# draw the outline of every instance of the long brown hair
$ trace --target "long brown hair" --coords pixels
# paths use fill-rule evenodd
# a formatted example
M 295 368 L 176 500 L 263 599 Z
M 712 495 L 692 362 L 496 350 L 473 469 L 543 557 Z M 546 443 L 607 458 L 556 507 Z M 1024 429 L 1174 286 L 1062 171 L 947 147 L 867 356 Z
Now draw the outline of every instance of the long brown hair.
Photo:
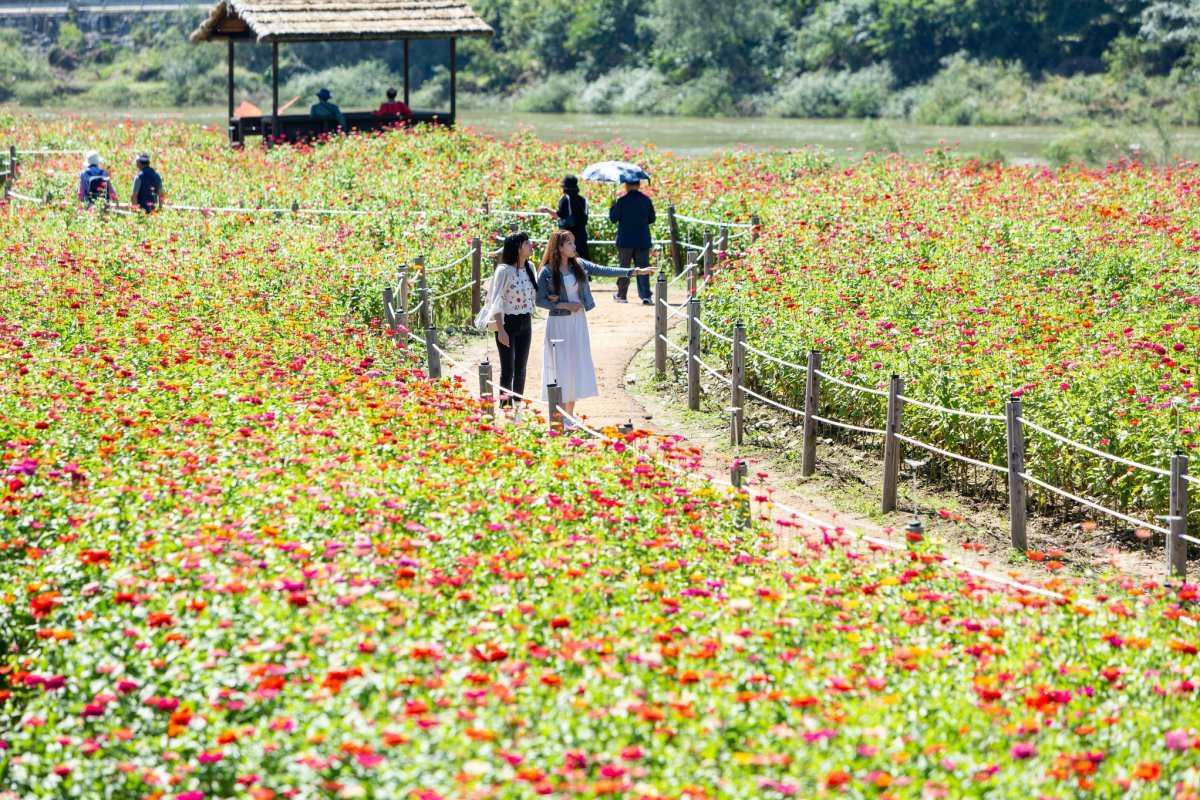
M 563 244 L 568 241 L 573 242 L 575 238 L 571 231 L 559 229 L 552 232 L 549 237 L 542 261 L 542 266 L 550 268 L 552 281 L 555 293 L 561 300 L 565 300 L 562 278 L 560 267 L 564 262 L 569 265 L 577 283 L 581 286 L 588 281 L 588 276 L 578 257 L 567 258 L 562 251 Z

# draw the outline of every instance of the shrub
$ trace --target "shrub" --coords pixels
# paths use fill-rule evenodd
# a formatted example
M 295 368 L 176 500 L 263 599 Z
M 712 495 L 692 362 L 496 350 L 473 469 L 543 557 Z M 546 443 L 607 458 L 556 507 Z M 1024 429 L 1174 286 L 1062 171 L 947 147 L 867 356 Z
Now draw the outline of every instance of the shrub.
M 1131 157 L 1141 149 L 1128 129 L 1090 125 L 1074 130 L 1046 145 L 1045 153 L 1050 162 L 1057 166 L 1080 162 L 1090 165 L 1100 165 Z
M 673 107 L 664 105 L 664 112 L 687 116 L 699 116 L 704 117 L 733 115 L 736 109 L 731 77 L 727 71 L 719 69 L 706 69 L 695 79 L 679 87 L 679 93 Z
M 538 113 L 560 113 L 568 110 L 568 105 L 573 95 L 579 91 L 583 76 L 575 71 L 551 76 L 520 91 L 514 101 L 513 108 L 518 111 Z
M 650 68 L 617 68 L 588 84 L 575 83 L 576 94 L 568 99 L 567 109 L 583 113 L 619 113 L 630 114 L 654 112 L 661 107 L 666 91 L 665 83 L 660 73 Z
M 926 83 L 907 89 L 889 101 L 886 115 L 932 125 L 1015 124 L 1025 120 L 1025 107 L 1030 77 L 1018 63 L 980 62 L 966 58 L 962 53 L 944 60 L 944 68 Z
M 818 118 L 875 116 L 880 112 L 894 84 L 894 78 L 888 65 L 874 65 L 861 70 L 821 71 L 801 74 L 781 89 L 771 111 L 781 116 Z
M 22 45 L 19 32 L 15 30 L 0 30 L 0 102 L 15 98 L 25 102 L 21 96 L 26 85 L 32 82 L 43 81 L 49 78 L 49 69 L 44 59 L 39 58 Z

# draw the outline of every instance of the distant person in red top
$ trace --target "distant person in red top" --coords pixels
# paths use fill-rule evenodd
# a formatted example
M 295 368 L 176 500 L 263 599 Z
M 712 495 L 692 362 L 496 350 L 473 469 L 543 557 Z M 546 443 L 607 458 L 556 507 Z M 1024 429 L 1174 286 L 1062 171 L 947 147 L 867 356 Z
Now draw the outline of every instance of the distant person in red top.
M 397 91 L 395 88 L 389 88 L 386 93 L 388 100 L 379 107 L 373 114 L 378 117 L 391 116 L 401 116 L 408 117 L 413 113 L 406 103 L 396 101 Z

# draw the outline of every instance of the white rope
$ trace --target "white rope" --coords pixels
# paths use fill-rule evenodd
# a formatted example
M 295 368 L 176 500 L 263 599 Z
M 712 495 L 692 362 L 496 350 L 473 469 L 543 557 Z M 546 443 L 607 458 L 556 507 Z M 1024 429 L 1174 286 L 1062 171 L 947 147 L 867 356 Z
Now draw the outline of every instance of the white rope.
M 718 372 L 703 362 L 698 356 L 692 356 L 692 358 L 698 365 L 727 386 L 731 386 L 732 382 L 730 378 L 723 376 Z
M 689 270 L 685 269 L 673 278 L 667 281 L 667 285 L 669 286 L 674 284 L 680 280 L 689 276 Z
M 37 204 L 45 204 L 45 200 L 37 198 L 26 196 L 10 190 L 7 195 L 8 197 L 27 202 Z
M 486 213 L 490 215 L 513 216 L 520 217 L 549 216 L 546 212 L 505 209 L 493 209 L 489 208 L 485 212 L 484 209 L 479 209 L 480 213 Z
M 729 228 L 753 228 L 753 223 L 742 223 L 718 221 L 697 218 L 676 214 L 675 220 L 719 227 L 723 226 Z
M 85 155 L 87 151 L 44 149 L 39 150 L 18 150 L 16 154 L 20 155 Z
M 1113 455 L 1074 441 L 1048 430 L 1021 417 L 1020 421 L 1025 426 L 1066 444 L 1119 463 L 1149 471 L 1156 474 L 1170 476 L 1171 473 L 1167 470 L 1139 463 Z
M 1003 473 L 1007 473 L 1007 467 L 1002 467 L 986 462 L 978 461 L 962 455 L 943 450 L 929 444 L 897 433 L 895 437 L 899 440 L 949 458 L 957 460 L 980 467 Z
M 516 392 L 510 389 L 503 388 L 496 380 L 489 380 L 487 383 L 495 390 L 511 397 L 516 397 L 527 401 L 531 403 L 548 407 L 548 402 L 543 400 L 533 398 Z
M 435 268 L 431 268 L 425 269 L 426 274 L 431 274 L 447 270 L 469 259 L 473 254 L 473 250 L 469 250 L 465 255 L 453 261 Z
M 564 419 L 571 422 L 574 428 L 584 431 L 594 437 L 610 443 L 616 443 L 616 440 L 606 436 L 602 433 L 593 429 L 588 426 L 579 418 L 575 417 L 567 412 L 562 406 L 556 406 L 555 409 Z
M 751 390 L 743 385 L 739 384 L 738 388 L 747 394 L 757 399 L 782 411 L 796 415 L 803 416 L 804 412 L 781 404 Z
M 1187 482 L 1194 483 L 1192 484 L 1200 485 L 1200 479 L 1195 476 L 1189 475 L 1181 475 L 1182 479 Z
M 729 234 L 728 238 L 732 239 L 736 238 L 752 236 L 754 232 L 752 226 L 748 226 L 746 229 L 733 233 Z
M 719 339 L 731 344 L 733 343 L 733 339 L 717 332 L 708 326 L 704 324 L 704 322 L 697 318 L 697 322 L 700 327 L 711 335 Z
M 885 391 L 858 385 L 848 382 L 833 376 L 820 370 L 816 370 L 815 374 L 850 389 L 867 393 L 879 396 L 887 397 L 888 393 Z
M 882 430 L 857 426 L 846 423 L 835 421 L 815 415 L 811 418 L 816 421 L 831 425 L 836 427 L 850 430 L 870 434 L 885 435 L 886 431 Z
M 460 293 L 472 287 L 475 283 L 473 279 L 463 285 L 448 292 L 430 298 L 431 303 Z
M 194 211 L 210 213 L 253 213 L 278 214 L 291 213 L 291 209 L 273 208 L 218 207 L 193 206 L 181 204 L 172 203 L 163 207 L 165 210 L 180 211 Z
M 370 210 L 332 209 L 305 209 L 301 208 L 296 210 L 296 214 L 331 215 L 347 215 L 360 216 L 373 215 L 377 213 L 389 213 Z
M 750 345 L 743 343 L 744 348 L 760 356 L 777 363 L 783 366 L 799 370 L 807 370 L 806 366 L 789 362 L 774 356 Z
M 1200 545 L 1200 539 L 1189 536 L 1185 534 L 1180 534 L 1179 538 L 1190 543 Z
M 957 409 L 948 408 L 939 406 L 912 398 L 905 395 L 897 395 L 898 399 L 906 403 L 914 405 L 937 412 L 946 413 L 983 420 L 1005 422 L 1006 417 L 992 414 L 973 412 Z
M 664 342 L 669 347 L 680 353 L 686 358 L 687 356 L 687 351 L 683 348 L 670 341 L 666 336 L 659 334 L 658 338 Z
M 1143 521 L 1108 508 L 1094 502 L 1070 493 L 1039 480 L 1026 472 L 1021 472 L 1020 477 L 1051 492 L 1084 505 L 1131 523 L 1138 526 L 1166 534 L 1170 534 L 1168 529 Z

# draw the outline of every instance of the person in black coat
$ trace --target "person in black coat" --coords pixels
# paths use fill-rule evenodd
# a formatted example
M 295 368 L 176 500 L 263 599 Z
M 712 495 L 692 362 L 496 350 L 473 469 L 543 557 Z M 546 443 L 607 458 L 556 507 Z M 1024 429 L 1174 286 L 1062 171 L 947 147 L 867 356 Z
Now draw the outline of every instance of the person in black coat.
M 574 236 L 578 257 L 589 260 L 590 254 L 588 243 L 587 225 L 589 213 L 589 207 L 587 199 L 579 193 L 578 179 L 572 175 L 566 175 L 562 182 L 563 195 L 558 204 L 555 214 L 560 229 L 571 231 Z
M 610 208 L 609 219 L 617 225 L 616 243 L 620 267 L 627 270 L 631 265 L 647 272 L 637 276 L 638 293 L 644 305 L 653 305 L 649 276 L 649 254 L 653 244 L 650 229 L 656 218 L 652 200 L 640 192 L 640 181 L 627 181 L 625 185 L 626 192 L 616 200 Z M 618 278 L 617 291 L 613 298 L 618 302 L 627 302 L 629 278 Z

